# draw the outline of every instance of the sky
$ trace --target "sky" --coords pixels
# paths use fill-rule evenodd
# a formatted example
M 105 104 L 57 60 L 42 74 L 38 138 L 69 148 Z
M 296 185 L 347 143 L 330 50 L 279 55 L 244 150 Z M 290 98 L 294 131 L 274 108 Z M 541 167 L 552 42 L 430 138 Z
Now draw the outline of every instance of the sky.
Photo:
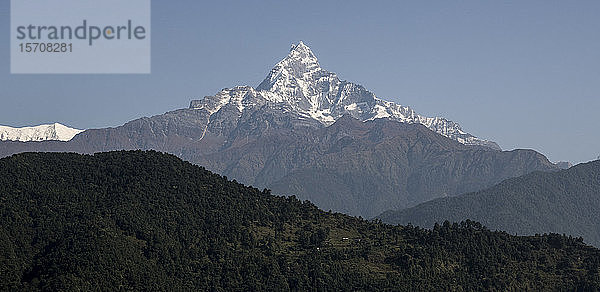
M 223 88 L 241 85 L 257 86 L 277 62 L 287 55 L 291 44 L 301 40 L 310 46 L 324 68 L 337 73 L 340 78 L 362 85 L 383 99 L 410 106 L 421 115 L 441 116 L 460 123 L 464 130 L 479 137 L 495 141 L 504 149 L 534 149 L 544 154 L 552 161 L 586 162 L 600 156 L 600 16 L 600 1 L 259 1 L 242 1 L 152 0 L 152 75 L 10 75 L 10 0 L 0 0 L 0 41 L 0 67 L 0 125 L 21 126 L 58 122 L 80 129 L 114 127 L 136 118 L 155 115 L 187 106 L 191 100 L 214 94 Z

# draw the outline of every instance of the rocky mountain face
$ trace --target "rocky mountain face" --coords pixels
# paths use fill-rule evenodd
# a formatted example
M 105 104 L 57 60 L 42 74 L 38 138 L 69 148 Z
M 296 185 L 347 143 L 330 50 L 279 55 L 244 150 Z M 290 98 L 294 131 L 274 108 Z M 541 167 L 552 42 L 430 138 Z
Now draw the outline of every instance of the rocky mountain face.
M 176 110 L 152 117 L 144 117 L 115 128 L 86 130 L 67 142 L 52 141 L 32 143 L 14 142 L 0 142 L 0 156 L 29 151 L 69 151 L 81 153 L 90 153 L 114 150 L 151 149 L 167 152 L 244 183 L 273 189 L 277 194 L 294 194 L 303 199 L 310 199 L 320 207 L 370 218 L 390 209 L 410 207 L 434 198 L 455 195 L 488 187 L 505 179 L 538 170 L 557 170 L 543 155 L 534 151 L 518 150 L 507 152 L 500 151 L 495 143 L 477 138 L 461 130 L 457 124 L 442 118 L 430 118 L 419 116 L 409 108 L 381 100 L 361 86 L 340 80 L 335 74 L 322 69 L 308 47 L 301 43 L 292 47 L 290 54 L 275 66 L 268 76 L 256 89 L 248 86 L 234 87 L 192 102 L 189 108 Z
M 600 186 L 600 160 L 578 165 L 565 170 L 549 173 L 536 172 L 517 178 L 510 179 L 488 189 L 455 197 L 436 199 L 405 210 L 387 212 L 378 217 L 385 222 L 405 224 L 410 223 L 424 227 L 432 227 L 437 222 L 441 223 L 446 220 L 459 221 L 467 219 L 476 220 L 489 228 L 507 231 L 512 234 L 532 235 L 552 232 L 576 236 L 583 236 L 586 242 L 600 247 Z
M 76 135 L 84 131 L 68 127 L 58 123 L 53 123 L 55 124 L 42 125 L 30 127 L 25 127 L 17 128 L 5 126 L 0 126 L 0 141 L 19 141 L 23 142 L 34 141 L 49 141 L 53 140 L 58 141 L 69 141 Z
M 383 119 L 362 122 L 346 115 L 328 127 L 315 130 L 307 129 L 288 130 L 284 128 L 268 130 L 257 139 L 240 137 L 230 142 L 231 146 L 215 153 L 188 157 L 189 160 L 244 183 L 270 188 L 277 194 L 294 194 L 303 199 L 307 199 L 324 209 L 371 218 L 388 209 L 412 206 L 434 198 L 457 195 L 466 192 L 478 190 L 499 182 L 506 178 L 528 173 L 535 170 L 556 170 L 555 166 L 542 155 L 532 150 L 498 151 L 479 146 L 468 146 L 449 139 L 431 131 L 422 125 L 402 123 Z

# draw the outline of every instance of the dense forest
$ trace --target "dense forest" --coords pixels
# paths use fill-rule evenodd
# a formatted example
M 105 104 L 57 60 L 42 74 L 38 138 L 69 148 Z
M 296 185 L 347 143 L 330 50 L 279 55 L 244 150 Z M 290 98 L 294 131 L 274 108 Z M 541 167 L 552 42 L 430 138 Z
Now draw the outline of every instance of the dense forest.
M 293 197 L 276 197 L 268 191 L 244 186 L 169 155 L 156 152 L 129 151 L 87 155 L 56 153 L 28 153 L 0 159 L 0 290 L 205 290 L 222 291 L 245 290 L 263 291 L 274 290 L 407 290 L 461 291 L 472 290 L 598 290 L 600 286 L 600 251 L 583 243 L 582 239 L 554 234 L 524 237 L 490 231 L 477 222 L 444 223 L 429 230 L 411 226 L 394 226 L 335 213 L 321 211 L 309 202 L 302 202 Z
M 600 160 L 574 166 L 558 172 L 537 172 L 517 178 L 507 180 L 491 188 L 459 196 L 433 200 L 408 209 L 383 213 L 379 218 L 385 222 L 396 224 L 405 224 L 410 223 L 430 229 L 436 222 L 451 221 L 474 220 L 480 222 L 489 228 L 506 231 L 512 234 L 530 235 L 549 232 L 583 237 L 585 242 L 600 248 Z

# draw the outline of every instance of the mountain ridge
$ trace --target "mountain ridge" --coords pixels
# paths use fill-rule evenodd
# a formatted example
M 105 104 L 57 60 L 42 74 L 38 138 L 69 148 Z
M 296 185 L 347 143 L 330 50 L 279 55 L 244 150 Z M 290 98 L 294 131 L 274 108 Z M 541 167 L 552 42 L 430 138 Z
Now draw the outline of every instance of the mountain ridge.
M 231 146 L 218 152 L 187 158 L 191 161 L 244 183 L 272 189 L 275 193 L 292 195 L 310 200 L 322 208 L 370 218 L 393 206 L 412 206 L 431 198 L 458 195 L 468 190 L 473 191 L 490 186 L 507 178 L 521 175 L 536 170 L 554 171 L 558 169 L 542 155 L 531 150 L 498 151 L 482 146 L 468 146 L 440 135 L 419 124 L 409 124 L 383 119 L 362 122 L 347 114 L 328 127 L 315 130 L 308 128 L 273 128 L 261 132 L 259 137 L 236 135 L 237 140 L 228 142 Z
M 430 228 L 437 222 L 463 220 L 467 219 L 476 220 L 491 228 L 524 235 L 553 232 L 585 237 L 587 242 L 600 247 L 600 217 L 598 211 L 600 207 L 600 160 L 580 164 L 557 172 L 534 172 L 520 177 L 508 179 L 490 188 L 449 198 L 440 198 L 403 210 L 385 212 L 377 217 L 385 222 L 405 224 L 409 222 L 416 225 Z

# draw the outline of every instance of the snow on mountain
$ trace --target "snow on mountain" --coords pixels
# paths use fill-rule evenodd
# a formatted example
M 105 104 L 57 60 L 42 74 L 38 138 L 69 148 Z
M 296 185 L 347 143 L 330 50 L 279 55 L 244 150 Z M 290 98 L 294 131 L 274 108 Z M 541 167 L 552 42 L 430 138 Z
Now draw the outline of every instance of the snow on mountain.
M 496 143 L 478 138 L 462 130 L 459 124 L 441 117 L 427 117 L 419 115 L 409 107 L 380 99 L 360 85 L 338 79 L 337 75 L 322 68 L 313 52 L 302 41 L 291 47 L 290 53 L 272 69 L 262 83 L 255 89 L 248 86 L 241 86 L 223 90 L 214 96 L 208 96 L 201 100 L 192 101 L 190 107 L 194 109 L 205 109 L 212 115 L 222 110 L 236 109 L 240 116 L 247 112 L 253 112 L 264 106 L 281 109 L 296 113 L 299 119 L 314 120 L 325 126 L 330 125 L 343 115 L 348 114 L 362 121 L 384 118 L 407 123 L 419 123 L 440 134 L 467 145 L 480 145 L 500 150 Z
M 50 140 L 65 141 L 69 141 L 76 135 L 84 131 L 82 130 L 71 128 L 55 122 L 54 124 L 42 125 L 30 127 L 15 128 L 6 126 L 0 126 L 0 141 L 19 141 L 23 142 L 36 141 L 46 141 Z

